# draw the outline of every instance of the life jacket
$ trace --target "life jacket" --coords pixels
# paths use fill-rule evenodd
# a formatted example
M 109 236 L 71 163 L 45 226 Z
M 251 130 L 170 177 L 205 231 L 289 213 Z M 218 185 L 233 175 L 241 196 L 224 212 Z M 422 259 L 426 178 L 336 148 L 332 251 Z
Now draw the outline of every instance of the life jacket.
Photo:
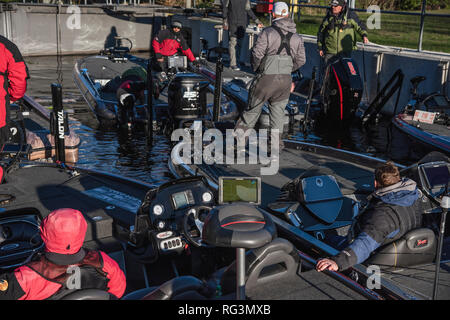
M 4 95 L 5 103 L 4 101 L 5 107 L 4 111 L 0 109 L 0 148 L 3 143 L 5 143 L 9 140 L 10 132 L 9 128 L 10 108 L 10 104 L 9 87 L 9 83 L 7 75 L 7 71 L 3 72 L 0 72 L 0 76 L 4 77 L 3 78 L 3 88 L 5 92 L 5 97 Z M 4 123 L 4 125 L 1 124 Z
M 91 289 L 93 288 L 106 291 L 108 290 L 108 284 L 109 280 L 106 273 L 103 270 L 103 259 L 98 251 L 85 250 L 86 252 L 85 257 L 79 263 L 71 265 L 58 265 L 48 260 L 45 255 L 41 255 L 38 260 L 28 263 L 26 266 L 41 276 L 46 281 L 53 282 L 61 285 L 60 289 L 46 299 L 55 300 L 60 299 L 73 292 L 83 289 Z M 77 274 L 71 270 L 74 266 L 79 268 L 79 287 L 74 285 L 74 278 L 70 278 Z
M 269 55 L 264 58 L 261 64 L 260 73 L 264 75 L 284 75 L 291 74 L 293 67 L 293 60 L 291 56 L 290 44 L 290 40 L 294 33 L 289 32 L 285 35 L 278 26 L 272 24 L 272 28 L 278 32 L 281 38 L 281 43 L 275 55 Z M 281 55 L 282 49 L 286 50 L 287 55 Z

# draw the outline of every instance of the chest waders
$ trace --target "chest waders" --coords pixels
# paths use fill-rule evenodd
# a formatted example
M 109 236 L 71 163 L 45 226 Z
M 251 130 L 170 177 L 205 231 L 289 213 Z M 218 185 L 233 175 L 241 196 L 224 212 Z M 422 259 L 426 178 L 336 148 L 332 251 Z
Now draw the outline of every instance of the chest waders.
M 273 29 L 278 32 L 281 38 L 281 42 L 276 54 L 272 55 L 265 56 L 262 61 L 257 74 L 253 80 L 249 91 L 248 106 L 251 106 L 251 102 L 254 96 L 254 92 L 259 80 L 262 76 L 269 75 L 290 75 L 292 71 L 293 67 L 293 60 L 291 56 L 290 40 L 294 33 L 289 32 L 285 35 L 278 26 L 272 25 Z M 284 48 L 286 51 L 286 55 L 280 55 Z

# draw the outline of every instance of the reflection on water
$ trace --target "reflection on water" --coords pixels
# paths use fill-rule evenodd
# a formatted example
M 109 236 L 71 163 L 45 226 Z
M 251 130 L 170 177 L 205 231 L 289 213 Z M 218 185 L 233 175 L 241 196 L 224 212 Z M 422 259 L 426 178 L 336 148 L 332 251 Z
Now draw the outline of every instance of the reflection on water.
M 113 130 L 109 131 L 101 130 L 94 116 L 85 102 L 73 80 L 72 72 L 75 62 L 82 57 L 76 56 L 63 56 L 60 67 L 56 57 L 31 57 L 25 58 L 31 77 L 28 84 L 27 94 L 46 107 L 51 107 L 51 95 L 50 84 L 56 82 L 60 79 L 63 90 L 63 102 L 65 109 L 69 114 L 70 127 L 78 133 L 81 141 L 77 166 L 109 172 L 141 180 L 154 185 L 159 185 L 170 180 L 171 176 L 167 164 L 170 154 L 169 140 L 163 136 L 159 136 L 154 139 L 154 146 L 149 148 L 143 135 L 136 134 L 122 135 Z
M 100 129 L 94 116 L 86 104 L 73 80 L 72 72 L 74 64 L 81 56 L 63 56 L 59 65 L 57 57 L 52 57 L 29 57 L 25 59 L 31 74 L 27 94 L 44 106 L 51 106 L 51 95 L 50 84 L 59 80 L 63 88 L 63 101 L 65 109 L 70 115 L 70 124 L 80 137 L 82 142 L 79 151 L 79 160 L 78 165 L 83 167 L 110 172 L 141 180 L 156 185 L 163 183 L 171 179 L 167 164 L 170 154 L 170 148 L 168 138 L 161 136 L 154 138 L 154 147 L 148 148 L 144 135 L 136 134 L 131 134 L 124 136 L 115 131 L 104 131 Z M 391 125 L 389 119 L 381 121 L 365 130 L 358 127 L 351 128 L 346 134 L 337 135 L 326 131 L 317 133 L 323 144 L 393 160 L 403 164 L 408 164 L 419 159 L 429 151 L 413 142 Z M 300 139 L 301 135 L 295 137 Z

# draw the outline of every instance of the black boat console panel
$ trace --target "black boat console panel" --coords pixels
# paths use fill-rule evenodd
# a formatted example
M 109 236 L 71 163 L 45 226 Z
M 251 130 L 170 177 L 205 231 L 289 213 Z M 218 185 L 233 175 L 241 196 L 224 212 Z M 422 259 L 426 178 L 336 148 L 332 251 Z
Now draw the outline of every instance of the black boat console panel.
M 131 242 L 139 246 L 149 241 L 155 244 L 159 252 L 163 254 L 176 253 L 182 252 L 186 243 L 182 235 L 184 218 L 191 208 L 201 206 L 214 206 L 217 198 L 214 192 L 209 186 L 206 180 L 202 177 L 191 177 L 172 181 L 165 184 L 148 192 L 138 211 L 134 230 L 131 235 Z

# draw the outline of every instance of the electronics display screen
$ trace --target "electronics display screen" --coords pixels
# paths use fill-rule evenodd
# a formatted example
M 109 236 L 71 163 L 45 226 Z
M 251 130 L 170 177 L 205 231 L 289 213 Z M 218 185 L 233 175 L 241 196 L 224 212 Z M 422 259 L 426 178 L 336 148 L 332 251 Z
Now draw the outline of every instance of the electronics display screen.
M 255 204 L 260 204 L 261 198 L 261 181 L 259 177 L 237 178 L 239 177 L 219 177 L 219 203 L 222 204 L 226 203 L 243 202 Z
M 443 187 L 447 186 L 450 180 L 450 175 L 448 167 L 449 166 L 443 165 L 442 166 L 426 167 L 423 168 L 428 184 L 430 188 Z
M 185 207 L 189 204 L 188 198 L 186 192 L 183 191 L 183 192 L 174 193 L 172 196 L 174 207 L 175 210 Z

